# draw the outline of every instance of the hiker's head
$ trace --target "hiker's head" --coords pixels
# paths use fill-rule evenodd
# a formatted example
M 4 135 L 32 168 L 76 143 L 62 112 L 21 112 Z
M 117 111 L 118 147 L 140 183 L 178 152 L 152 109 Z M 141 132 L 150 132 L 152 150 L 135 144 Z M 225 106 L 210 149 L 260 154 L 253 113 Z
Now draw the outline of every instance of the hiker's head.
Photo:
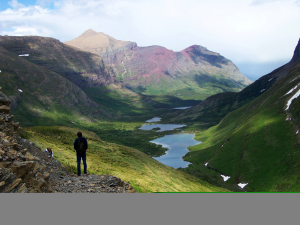
M 78 137 L 82 137 L 82 132 L 80 131 L 78 131 L 77 134 Z
M 48 147 L 47 146 L 47 151 L 50 152 L 52 152 L 52 149 Z

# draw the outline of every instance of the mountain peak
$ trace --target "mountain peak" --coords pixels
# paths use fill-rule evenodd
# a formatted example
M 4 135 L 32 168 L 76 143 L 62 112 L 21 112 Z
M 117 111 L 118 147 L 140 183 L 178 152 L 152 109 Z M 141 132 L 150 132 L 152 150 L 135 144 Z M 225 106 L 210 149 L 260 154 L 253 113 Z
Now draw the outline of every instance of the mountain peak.
M 297 60 L 297 62 L 300 58 L 300 39 L 299 37 L 298 43 L 294 51 L 294 54 L 292 60 Z
M 195 49 L 203 49 L 208 50 L 206 48 L 200 45 L 195 45 L 197 44 L 193 45 L 192 45 L 188 47 L 181 51 L 189 51 Z
M 187 48 L 181 51 L 182 52 L 186 52 L 188 53 L 195 52 L 193 53 L 197 52 L 202 53 L 200 54 L 211 55 L 220 56 L 220 54 L 215 52 L 209 51 L 207 48 L 200 45 L 193 45 L 191 46 L 190 46 Z
M 91 29 L 86 30 L 82 35 L 79 36 L 84 37 L 92 36 L 97 34 L 97 32 Z

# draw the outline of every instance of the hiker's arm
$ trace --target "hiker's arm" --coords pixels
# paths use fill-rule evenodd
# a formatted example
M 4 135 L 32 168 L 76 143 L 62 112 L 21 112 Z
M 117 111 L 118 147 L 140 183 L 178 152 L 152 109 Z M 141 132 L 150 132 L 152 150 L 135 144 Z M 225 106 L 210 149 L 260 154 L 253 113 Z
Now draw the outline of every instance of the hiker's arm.
M 78 143 L 77 144 L 78 140 L 79 139 L 75 139 L 74 144 L 74 149 L 76 150 Z

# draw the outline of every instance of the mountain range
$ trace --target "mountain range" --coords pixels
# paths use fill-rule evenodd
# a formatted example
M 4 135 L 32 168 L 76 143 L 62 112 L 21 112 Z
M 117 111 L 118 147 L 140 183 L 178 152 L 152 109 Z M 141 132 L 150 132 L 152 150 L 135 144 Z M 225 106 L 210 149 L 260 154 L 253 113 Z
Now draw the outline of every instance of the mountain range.
M 210 95 L 226 91 L 239 91 L 252 82 L 240 72 L 238 68 L 229 60 L 217 53 L 210 51 L 199 45 L 193 45 L 179 52 L 175 52 L 160 46 L 139 47 L 135 42 L 117 40 L 101 32 L 98 33 L 90 29 L 78 37 L 64 43 L 66 44 L 101 56 L 106 64 L 111 66 L 115 72 L 117 79 L 125 86 L 137 92 L 147 95 L 162 95 L 162 94 L 175 96 L 182 99 L 192 99 L 203 100 Z
M 154 108 L 165 108 L 173 105 L 195 104 L 194 100 L 203 99 L 211 94 L 228 90 L 236 91 L 245 86 L 249 82 L 230 61 L 216 53 L 210 52 L 199 46 L 192 46 L 181 53 L 177 53 L 158 46 L 139 48 L 135 43 L 115 40 L 107 35 L 89 30 L 71 43 L 82 43 L 79 48 L 64 44 L 53 38 L 30 36 L 17 37 L 11 36 L 0 36 L 0 45 L 3 59 L 1 63 L 2 73 L 5 77 L 0 82 L 4 92 L 12 99 L 12 110 L 20 110 L 29 114 L 15 112 L 19 121 L 28 125 L 33 125 L 32 119 L 39 124 L 56 124 L 61 122 L 56 118 L 63 118 L 64 123 L 68 121 L 83 120 L 91 122 L 93 118 L 108 119 L 115 119 L 121 116 L 142 115 Z M 126 68 L 124 55 L 134 55 L 131 59 L 136 62 L 134 68 L 138 71 L 138 76 L 126 79 L 120 79 L 120 71 L 122 72 L 122 77 L 129 76 L 118 68 L 117 62 L 123 61 L 122 68 Z M 180 74 L 177 69 L 180 64 L 180 71 L 192 71 L 197 67 L 199 71 L 190 76 L 184 72 Z M 200 71 L 223 71 L 225 75 L 207 74 Z M 141 77 L 145 82 L 144 86 L 133 86 Z M 88 46 L 96 46 L 91 53 Z M 155 80 L 152 93 L 150 83 Z M 199 49 L 197 56 L 190 53 Z M 152 69 L 156 66 L 158 70 L 154 73 Z M 61 88 L 54 88 L 58 83 Z M 156 89 L 161 85 L 160 92 Z M 103 48 L 96 48 L 99 44 Z M 174 65 L 174 56 L 177 61 Z M 146 68 L 145 73 L 140 72 Z M 65 92 L 71 96 L 66 97 Z M 83 96 L 80 100 L 77 96 Z M 23 90 L 22 94 L 18 89 Z M 27 115 L 34 115 L 33 118 Z M 166 97 L 161 97 L 164 93 Z M 185 98 L 190 100 L 185 102 Z M 108 64 L 109 60 L 113 61 Z

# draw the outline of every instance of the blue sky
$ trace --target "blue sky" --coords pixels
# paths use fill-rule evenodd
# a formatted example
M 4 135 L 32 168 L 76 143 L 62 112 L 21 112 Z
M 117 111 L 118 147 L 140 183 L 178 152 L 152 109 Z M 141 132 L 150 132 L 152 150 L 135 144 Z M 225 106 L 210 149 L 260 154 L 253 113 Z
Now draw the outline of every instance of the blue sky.
M 51 0 L 1 0 L 0 7 L 0 35 L 12 35 L 16 36 L 33 35 L 48 37 L 53 37 L 63 42 L 77 37 L 85 31 L 90 28 L 98 32 L 103 32 L 119 40 L 136 42 L 140 46 L 160 45 L 175 51 L 180 51 L 194 44 L 201 45 L 212 51 L 217 52 L 234 62 L 244 74 L 253 80 L 272 71 L 290 60 L 300 37 L 300 0 L 179 0 Z
M 15 1 L 11 0 L 9 1 L 5 0 L 1 0 L 0 5 L 0 11 L 1 11 L 5 10 L 9 8 L 13 8 L 12 5 L 16 2 L 25 6 L 26 7 L 37 5 L 43 5 L 45 7 L 52 9 L 54 9 L 53 4 L 56 1 L 50 0 L 19 0 Z
M 26 7 L 34 5 L 36 5 L 37 1 L 35 0 L 18 0 L 17 2 L 24 5 Z M 6 9 L 8 8 L 12 8 L 11 4 L 9 4 L 9 2 L 13 3 L 11 2 L 13 1 L 1 0 L 0 5 L 0 9 L 1 11 Z

